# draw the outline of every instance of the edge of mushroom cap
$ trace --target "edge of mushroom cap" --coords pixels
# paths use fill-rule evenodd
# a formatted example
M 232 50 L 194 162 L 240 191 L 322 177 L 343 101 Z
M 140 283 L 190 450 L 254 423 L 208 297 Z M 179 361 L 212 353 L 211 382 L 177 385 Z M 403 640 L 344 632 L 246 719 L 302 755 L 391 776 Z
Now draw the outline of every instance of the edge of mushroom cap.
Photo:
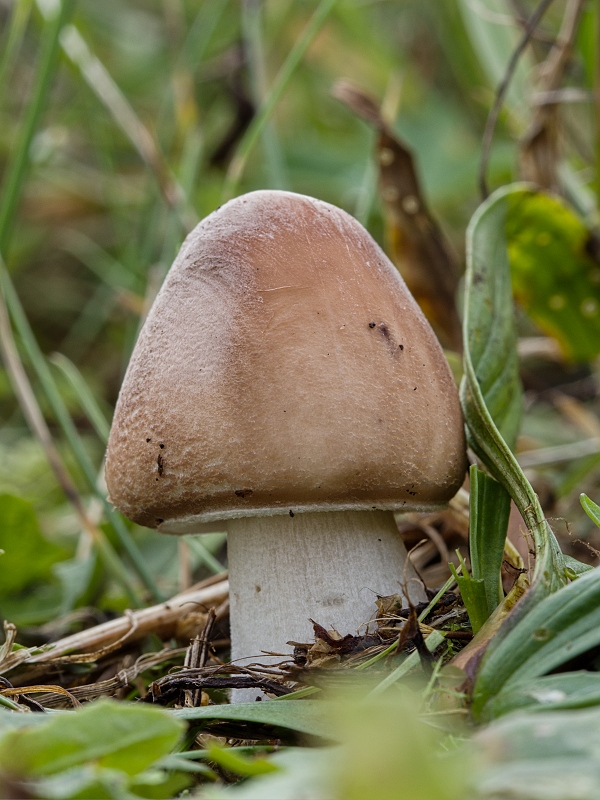
M 286 515 L 293 516 L 304 513 L 354 511 L 390 511 L 400 513 L 416 512 L 423 513 L 432 513 L 443 510 L 447 507 L 448 502 L 411 504 L 395 503 L 379 503 L 375 505 L 366 505 L 362 503 L 331 504 L 325 506 L 321 504 L 274 507 L 239 509 L 228 511 L 207 512 L 199 514 L 167 519 L 156 526 L 156 530 L 162 533 L 179 535 L 194 534 L 199 526 L 204 526 L 203 532 L 207 531 L 205 525 L 215 522 L 252 517 L 265 517 Z

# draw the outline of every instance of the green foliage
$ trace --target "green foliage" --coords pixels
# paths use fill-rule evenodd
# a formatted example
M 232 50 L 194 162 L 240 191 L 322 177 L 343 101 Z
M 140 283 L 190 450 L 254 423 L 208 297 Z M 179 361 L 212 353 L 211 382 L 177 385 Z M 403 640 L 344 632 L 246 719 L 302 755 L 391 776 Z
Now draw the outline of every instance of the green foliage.
M 356 701 L 358 692 L 337 697 L 330 707 L 332 719 L 336 727 L 336 739 L 342 746 L 309 751 L 296 749 L 269 759 L 279 771 L 226 790 L 209 789 L 202 793 L 203 800 L 217 800 L 230 797 L 239 800 L 292 800 L 300 796 L 318 800 L 337 798 L 348 800 L 397 800 L 404 797 L 413 800 L 457 800 L 468 795 L 471 782 L 469 749 L 458 746 L 441 747 L 445 734 L 418 718 L 418 700 L 408 692 L 389 692 L 374 701 Z
M 329 97 L 329 87 L 343 74 L 384 100 L 385 112 L 414 149 L 426 194 L 460 251 L 466 221 L 474 205 L 474 180 L 484 116 L 522 30 L 507 21 L 516 5 L 506 0 L 407 0 L 401 4 L 323 1 L 243 3 L 219 0 L 167 3 L 78 0 L 67 36 L 60 32 L 73 4 L 19 2 L 13 3 L 0 64 L 0 154 L 6 166 L 0 209 L 2 280 L 19 346 L 44 412 L 87 508 L 94 497 L 103 504 L 101 528 L 111 538 L 118 564 L 82 534 L 28 434 L 4 374 L 0 372 L 2 479 L 4 489 L 34 500 L 45 529 L 79 542 L 82 558 L 72 558 L 41 535 L 31 507 L 18 496 L 0 502 L 0 609 L 18 624 L 40 622 L 87 602 L 140 603 L 178 586 L 177 541 L 128 526 L 109 509 L 99 477 L 108 417 L 140 321 L 185 232 L 233 189 L 290 188 L 334 202 L 363 219 L 379 242 L 385 241 L 368 130 Z M 560 551 L 540 505 L 513 454 L 521 422 L 522 404 L 511 286 L 533 323 L 556 338 L 573 361 L 592 359 L 599 351 L 597 267 L 590 254 L 589 229 L 563 202 L 521 184 L 503 188 L 478 210 L 469 229 L 465 313 L 465 377 L 461 391 L 471 444 L 488 473 L 471 473 L 471 569 L 457 578 L 475 630 L 509 610 L 498 583 L 510 494 L 532 533 L 537 556 L 534 588 L 515 608 L 470 676 L 475 682 L 475 714 L 487 720 L 525 707 L 545 711 L 492 724 L 487 765 L 473 787 L 470 754 L 432 726 L 452 724 L 464 709 L 439 710 L 419 724 L 414 705 L 404 700 L 401 681 L 420 668 L 416 651 L 380 680 L 366 703 L 294 700 L 186 709 L 168 714 L 143 706 L 97 703 L 72 714 L 0 714 L 0 761 L 4 793 L 51 798 L 173 797 L 189 783 L 183 772 L 215 777 L 207 765 L 171 752 L 182 728 L 177 719 L 200 727 L 210 720 L 242 720 L 341 743 L 337 748 L 290 749 L 263 761 L 214 747 L 202 756 L 249 780 L 230 790 L 204 790 L 206 796 L 294 800 L 300 796 L 418 800 L 466 797 L 562 800 L 597 798 L 596 713 L 556 715 L 547 711 L 600 704 L 597 673 L 547 673 L 599 644 L 597 573 Z M 535 39 L 518 66 L 496 136 L 493 179 L 511 180 L 515 154 L 506 129 L 522 131 L 530 122 L 533 64 L 548 43 Z M 594 89 L 597 10 L 587 4 L 568 79 L 583 75 L 586 89 Z M 595 207 L 584 156 L 571 154 L 558 170 L 560 187 L 592 220 Z M 218 573 L 222 533 L 189 540 L 191 570 Z M 258 112 L 220 165 L 212 159 L 248 98 Z M 573 103 L 568 110 L 585 146 L 595 146 Z M 589 471 L 572 478 L 593 497 L 597 488 Z M 543 34 L 559 29 L 561 11 L 549 10 Z M 600 508 L 584 495 L 583 508 L 597 524 Z M 425 640 L 431 652 L 444 640 L 436 631 Z M 48 354 L 65 353 L 51 358 L 67 379 L 48 367 Z M 490 643 L 486 625 L 477 643 Z M 32 85 L 32 94 L 7 90 Z M 425 694 L 438 693 L 433 679 Z M 240 53 L 253 54 L 240 67 Z
M 478 797 L 488 800 L 510 797 L 516 800 L 600 800 L 600 763 L 598 758 L 600 722 L 600 709 L 575 711 L 540 714 L 515 714 L 497 723 L 475 737 L 484 767 L 480 772 Z
M 0 497 L 0 549 L 4 552 L 0 557 L 0 605 L 2 600 L 10 597 L 39 581 L 47 581 L 52 577 L 52 565 L 65 558 L 67 554 L 64 549 L 48 541 L 41 533 L 34 508 L 27 500 L 3 493 Z
M 501 570 L 504 554 L 504 548 L 510 512 L 510 497 L 502 485 L 473 465 L 470 470 L 470 510 L 469 543 L 472 575 L 475 580 L 481 580 L 483 584 L 487 611 L 486 618 L 495 610 L 504 597 L 501 581 Z
M 517 185 L 501 188 L 481 205 L 471 220 L 467 233 L 467 263 L 464 322 L 464 375 L 461 385 L 461 400 L 471 446 L 487 468 L 513 499 L 532 534 L 536 551 L 535 575 L 538 591 L 551 591 L 564 583 L 566 579 L 561 550 L 545 518 L 538 499 L 511 450 L 519 428 L 522 408 L 511 285 L 506 236 L 506 221 L 513 194 L 522 192 L 523 188 Z
M 489 717 L 496 718 L 517 711 L 528 710 L 552 711 L 556 710 L 582 708 L 590 706 L 600 706 L 600 675 L 596 672 L 583 671 L 565 672 L 519 681 L 506 690 L 500 692 L 488 702 L 486 712 Z
M 600 527 L 600 507 L 594 502 L 583 492 L 580 496 L 580 501 L 582 506 L 584 510 L 588 516 L 596 525 L 596 526 Z
M 600 570 L 596 569 L 586 572 L 574 581 L 528 608 L 528 612 L 517 619 L 516 623 L 494 639 L 488 649 L 478 672 L 473 693 L 473 713 L 478 717 L 487 716 L 486 704 L 500 692 L 509 692 L 521 683 L 547 674 L 600 644 Z
M 333 710 L 328 702 L 320 700 L 306 700 L 298 701 L 281 699 L 276 702 L 244 703 L 229 705 L 216 705 L 177 710 L 175 714 L 178 719 L 191 721 L 210 720 L 241 720 L 260 723 L 311 735 L 325 739 L 332 739 L 337 731 L 331 719 Z
M 557 340 L 567 358 L 581 362 L 590 361 L 600 353 L 600 265 L 589 255 L 589 247 L 593 242 L 590 232 L 583 222 L 560 199 L 532 189 L 511 193 L 505 227 L 514 293 L 516 298 L 539 328 Z
M 74 713 L 62 713 L 35 725 L 6 730 L 0 737 L 0 786 L 16 788 L 20 784 L 29 786 L 35 797 L 68 800 L 76 798 L 126 798 L 134 796 L 166 798 L 188 785 L 188 780 L 178 775 L 174 783 L 166 773 L 147 772 L 159 759 L 170 752 L 183 734 L 184 725 L 167 712 L 140 705 L 123 704 L 107 700 L 100 700 Z M 0 717 L 0 732 L 3 725 Z
M 482 627 L 489 616 L 487 608 L 487 604 L 485 586 L 483 579 L 476 579 L 468 573 L 464 560 L 462 560 L 463 572 L 460 576 L 452 564 L 451 569 L 455 578 L 461 597 L 467 611 L 472 630 L 476 634 Z
M 236 753 L 235 748 L 227 748 L 214 745 L 208 749 L 207 756 L 211 761 L 232 772 L 243 777 L 253 777 L 279 771 L 278 767 L 273 763 L 262 758 L 250 758 Z

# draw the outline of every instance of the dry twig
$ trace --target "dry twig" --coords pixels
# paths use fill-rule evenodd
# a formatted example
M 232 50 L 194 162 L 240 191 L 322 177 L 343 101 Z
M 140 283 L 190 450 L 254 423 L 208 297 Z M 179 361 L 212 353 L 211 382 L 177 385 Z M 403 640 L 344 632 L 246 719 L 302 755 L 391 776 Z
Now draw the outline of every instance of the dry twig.
M 0 674 L 4 674 L 22 665 L 73 663 L 90 661 L 90 654 L 96 658 L 112 649 L 114 644 L 138 640 L 151 633 L 166 637 L 172 634 L 181 617 L 194 612 L 198 606 L 206 610 L 210 607 L 221 603 L 226 599 L 228 592 L 228 581 L 221 575 L 218 581 L 180 594 L 161 604 L 128 613 L 120 617 L 64 638 L 43 648 L 22 649 L 9 654 L 0 665 Z M 82 652 L 79 656 L 70 655 L 77 652 Z

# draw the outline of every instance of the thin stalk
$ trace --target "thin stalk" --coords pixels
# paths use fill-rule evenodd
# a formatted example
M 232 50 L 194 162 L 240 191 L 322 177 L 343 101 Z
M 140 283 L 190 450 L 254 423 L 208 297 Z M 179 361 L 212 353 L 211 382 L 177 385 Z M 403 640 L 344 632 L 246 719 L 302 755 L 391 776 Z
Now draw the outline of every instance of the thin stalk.
M 155 599 L 161 600 L 162 596 L 155 584 L 142 555 L 123 521 L 117 514 L 97 485 L 96 471 L 82 443 L 76 428 L 70 416 L 47 363 L 38 345 L 6 268 L 0 262 L 0 286 L 14 324 L 22 342 L 32 367 L 35 371 L 59 424 L 82 470 L 90 488 L 101 501 L 107 518 L 113 528 L 142 581 Z
M 303 32 L 294 45 L 280 70 L 268 95 L 247 129 L 239 144 L 228 170 L 223 187 L 223 200 L 227 200 L 234 196 L 248 159 L 282 95 L 289 81 L 335 4 L 337 0 L 321 0 Z
M 109 574 L 120 584 L 133 604 L 139 607 L 141 603 L 132 584 L 128 573 L 102 531 L 91 520 L 76 487 L 64 465 L 55 445 L 19 356 L 10 325 L 9 315 L 2 294 L 0 294 L 0 349 L 8 375 L 25 417 L 32 431 L 39 441 L 57 480 L 74 509 L 81 525 L 94 542 Z
M 16 143 L 16 148 L 8 166 L 2 189 L 2 197 L 0 203 L 0 251 L 6 259 L 11 236 L 14 226 L 14 218 L 29 162 L 30 147 L 49 93 L 50 84 L 58 57 L 60 33 L 72 13 L 75 0 L 62 0 L 55 11 L 46 21 L 39 62 L 36 70 L 33 90 Z

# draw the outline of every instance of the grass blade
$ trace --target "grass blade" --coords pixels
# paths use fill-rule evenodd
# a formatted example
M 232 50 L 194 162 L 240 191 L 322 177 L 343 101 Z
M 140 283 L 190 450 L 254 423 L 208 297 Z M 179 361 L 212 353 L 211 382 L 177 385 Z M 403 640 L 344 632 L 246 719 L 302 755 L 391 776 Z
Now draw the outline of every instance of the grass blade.
M 30 146 L 38 126 L 41 114 L 45 105 L 58 56 L 60 33 L 71 15 L 74 5 L 74 0 L 57 0 L 52 14 L 48 16 L 45 26 L 39 63 L 36 70 L 33 90 L 17 140 L 16 148 L 8 166 L 2 189 L 2 198 L 0 204 L 0 251 L 6 259 L 15 214 L 29 162 Z
M 97 485 L 96 471 L 82 443 L 78 432 L 71 418 L 46 361 L 35 338 L 6 268 L 0 263 L 0 288 L 4 295 L 9 311 L 29 359 L 59 424 L 91 489 L 100 500 L 109 521 L 142 581 L 155 599 L 162 599 L 161 594 L 156 586 L 143 557 L 123 521 L 117 514 Z
M 24 36 L 31 10 L 32 0 L 17 0 L 14 4 L 9 25 L 5 35 L 1 44 L 1 48 L 3 53 L 0 63 L 0 100 L 5 90 L 5 84 L 13 66 L 16 57 L 19 51 Z
M 94 396 L 80 372 L 70 359 L 59 353 L 55 353 L 50 359 L 53 364 L 58 367 L 73 388 L 81 406 L 84 412 L 93 426 L 100 440 L 105 444 L 107 443 L 110 430 L 110 425 Z
M 85 40 L 75 26 L 70 23 L 61 33 L 60 42 L 65 53 L 69 59 L 79 70 L 86 83 L 109 112 L 118 126 L 131 143 L 154 176 L 167 205 L 177 212 L 184 228 L 189 231 L 194 227 L 197 221 L 195 214 L 187 206 L 183 191 L 174 179 L 152 135 L 136 114 L 131 105 L 100 60 L 92 53 Z
M 15 214 L 28 168 L 30 147 L 44 107 L 57 59 L 60 35 L 73 9 L 74 0 L 64 0 L 53 7 L 53 12 L 47 12 L 42 50 L 35 76 L 34 86 L 17 142 L 16 149 L 7 168 L 0 205 L 0 252 L 5 256 L 13 226 Z M 158 600 L 160 595 L 137 547 L 122 520 L 118 518 L 105 497 L 98 489 L 96 482 L 96 474 L 57 388 L 47 363 L 40 350 L 3 261 L 0 265 L 0 287 L 9 313 L 25 347 L 31 364 L 41 383 L 61 427 L 93 491 L 100 497 L 109 520 L 145 585 Z
M 74 508 L 80 523 L 94 542 L 109 574 L 120 584 L 133 604 L 139 606 L 140 602 L 129 575 L 104 534 L 90 519 L 80 496 L 57 450 L 19 357 L 12 333 L 8 312 L 2 295 L 0 293 L 0 350 L 17 397 L 29 426 L 38 439 L 62 489 Z
M 307 50 L 335 5 L 336 0 L 321 0 L 303 32 L 295 44 L 281 68 L 268 95 L 249 126 L 239 144 L 228 170 L 223 190 L 223 199 L 227 200 L 234 196 L 249 156 L 260 137 L 265 127 L 294 72 L 300 63 Z

